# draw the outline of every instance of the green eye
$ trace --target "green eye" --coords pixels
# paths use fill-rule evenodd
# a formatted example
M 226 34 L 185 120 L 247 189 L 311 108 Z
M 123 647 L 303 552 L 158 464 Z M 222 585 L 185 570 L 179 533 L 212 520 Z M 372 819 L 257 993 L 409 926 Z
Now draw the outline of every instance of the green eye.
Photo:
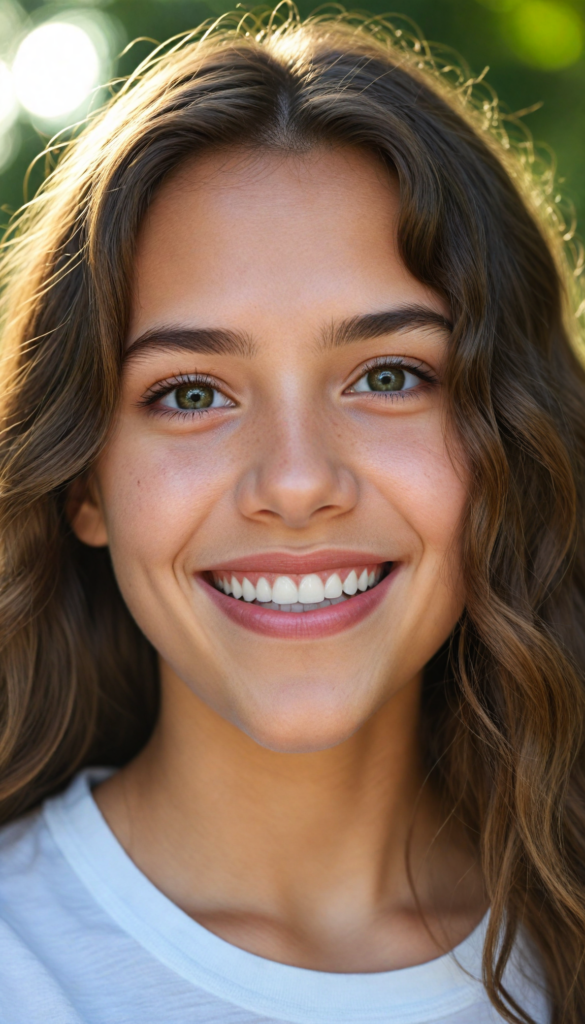
M 385 392 L 392 391 L 399 391 L 404 389 L 406 381 L 406 375 L 403 369 L 399 367 L 390 367 L 386 366 L 373 369 L 369 371 L 366 378 L 370 389 L 373 391 Z
M 233 405 L 229 398 L 217 387 L 203 380 L 192 379 L 179 384 L 166 390 L 162 397 L 157 400 L 158 408 L 179 412 L 196 412 L 205 411 L 213 408 L 228 407 Z
M 401 365 L 383 364 L 372 368 L 363 374 L 350 390 L 354 392 L 385 393 L 404 393 L 418 388 L 421 384 L 421 378 Z
M 177 388 L 174 393 L 177 408 L 184 410 L 196 410 L 208 408 L 212 406 L 214 399 L 215 389 L 207 385 L 195 384 L 186 384 Z

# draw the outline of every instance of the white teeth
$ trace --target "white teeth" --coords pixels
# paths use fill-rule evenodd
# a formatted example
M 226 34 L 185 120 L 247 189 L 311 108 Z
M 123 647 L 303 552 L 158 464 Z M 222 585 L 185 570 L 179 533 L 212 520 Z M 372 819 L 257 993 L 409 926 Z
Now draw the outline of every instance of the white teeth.
M 358 581 L 356 572 L 353 569 L 346 579 L 343 584 L 343 592 L 349 596 L 353 596 L 357 592 L 358 586 Z
M 302 578 L 298 590 L 298 600 L 303 604 L 317 604 L 321 602 L 325 599 L 325 590 L 324 585 L 320 577 L 315 574 L 310 574 Z
M 334 574 L 327 579 L 324 589 L 324 597 L 327 599 L 334 599 L 341 596 L 343 591 L 341 580 L 338 574 Z
M 272 601 L 272 589 L 267 580 L 263 577 L 261 577 L 256 584 L 256 597 L 259 602 L 263 603 Z
M 288 576 L 281 576 L 276 579 L 272 589 L 272 600 L 279 605 L 293 604 L 298 603 L 298 589 L 295 583 Z
M 288 576 L 279 576 L 272 587 L 265 577 L 259 577 L 256 586 L 245 576 L 241 584 L 234 575 L 229 581 L 227 577 L 215 576 L 216 586 L 227 594 L 250 603 L 256 601 L 274 609 L 296 612 L 314 610 L 344 601 L 358 592 L 363 592 L 378 583 L 383 574 L 381 565 L 377 567 L 368 574 L 367 569 L 363 569 L 358 579 L 356 570 L 352 570 L 343 583 L 339 574 L 335 573 L 328 577 L 324 585 L 320 575 L 313 573 L 302 577 L 298 585 Z

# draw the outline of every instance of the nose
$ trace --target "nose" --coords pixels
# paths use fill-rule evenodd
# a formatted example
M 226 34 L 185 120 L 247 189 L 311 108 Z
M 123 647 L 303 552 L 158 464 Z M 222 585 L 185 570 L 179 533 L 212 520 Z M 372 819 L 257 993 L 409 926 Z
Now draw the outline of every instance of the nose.
M 356 505 L 358 498 L 358 481 L 354 472 L 340 456 L 325 423 L 318 424 L 311 416 L 305 421 L 289 411 L 289 415 L 280 416 L 264 428 L 253 458 L 241 478 L 237 490 L 237 501 L 240 512 L 248 518 L 263 522 L 278 522 L 290 529 L 302 529 L 318 521 L 330 519 L 348 512 Z

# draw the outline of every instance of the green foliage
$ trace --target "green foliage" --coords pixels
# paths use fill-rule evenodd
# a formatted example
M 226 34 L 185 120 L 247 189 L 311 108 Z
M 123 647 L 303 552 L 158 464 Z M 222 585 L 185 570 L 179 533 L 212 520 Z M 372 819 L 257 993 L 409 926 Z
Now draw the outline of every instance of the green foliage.
M 504 21 L 503 29 L 506 37 L 515 53 L 528 64 L 547 70 L 555 70 L 567 67 L 573 64 L 580 58 L 583 48 L 583 22 L 577 10 L 565 3 L 558 3 L 551 0 L 528 0 L 517 5 L 515 3 Z
M 529 111 L 524 122 L 537 143 L 545 143 L 558 155 L 557 192 L 569 194 L 575 201 L 578 214 L 585 214 L 585 59 L 583 55 L 585 0 L 400 0 L 391 0 L 391 6 L 419 26 L 421 34 L 443 48 L 444 57 L 458 65 L 463 59 L 465 76 L 478 75 L 489 65 L 486 80 L 499 95 L 503 111 Z M 71 16 L 72 11 L 89 12 L 109 20 L 114 30 L 112 74 L 126 76 L 152 50 L 154 40 L 160 41 L 194 27 L 207 18 L 219 16 L 236 4 L 233 0 L 149 0 L 20 0 L 21 31 L 50 18 Z M 23 201 L 23 181 L 27 167 L 47 143 L 53 130 L 23 117 L 10 138 L 0 142 L 0 165 L 3 145 L 13 147 L 0 174 L 0 203 L 7 212 L 15 210 Z M 18 7 L 14 0 L 0 0 L 0 57 L 8 63 L 15 52 L 10 47 L 10 26 L 6 21 L 6 4 Z M 44 158 L 32 169 L 28 187 L 29 198 L 45 173 Z M 386 0 L 369 0 L 366 6 L 377 16 L 388 11 Z M 298 0 L 302 16 L 316 7 L 318 0 Z M 140 41 L 119 57 L 126 44 L 140 37 Z M 551 163 L 550 154 L 545 152 L 545 161 Z

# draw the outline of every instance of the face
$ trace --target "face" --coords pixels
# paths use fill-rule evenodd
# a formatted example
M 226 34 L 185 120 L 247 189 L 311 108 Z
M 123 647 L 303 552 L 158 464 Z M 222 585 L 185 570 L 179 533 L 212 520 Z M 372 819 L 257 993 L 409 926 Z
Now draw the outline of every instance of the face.
M 462 611 L 458 540 L 466 495 L 465 474 L 449 436 L 442 380 L 448 334 L 444 302 L 409 274 L 396 250 L 397 189 L 385 170 L 366 154 L 342 149 L 295 155 L 216 153 L 184 165 L 159 191 L 143 224 L 136 256 L 132 314 L 118 418 L 74 527 L 87 544 L 108 544 L 121 591 L 136 621 L 161 655 L 163 683 L 170 675 L 260 744 L 281 751 L 323 750 L 347 739 L 393 696 L 418 682 L 423 666 L 448 636 Z

